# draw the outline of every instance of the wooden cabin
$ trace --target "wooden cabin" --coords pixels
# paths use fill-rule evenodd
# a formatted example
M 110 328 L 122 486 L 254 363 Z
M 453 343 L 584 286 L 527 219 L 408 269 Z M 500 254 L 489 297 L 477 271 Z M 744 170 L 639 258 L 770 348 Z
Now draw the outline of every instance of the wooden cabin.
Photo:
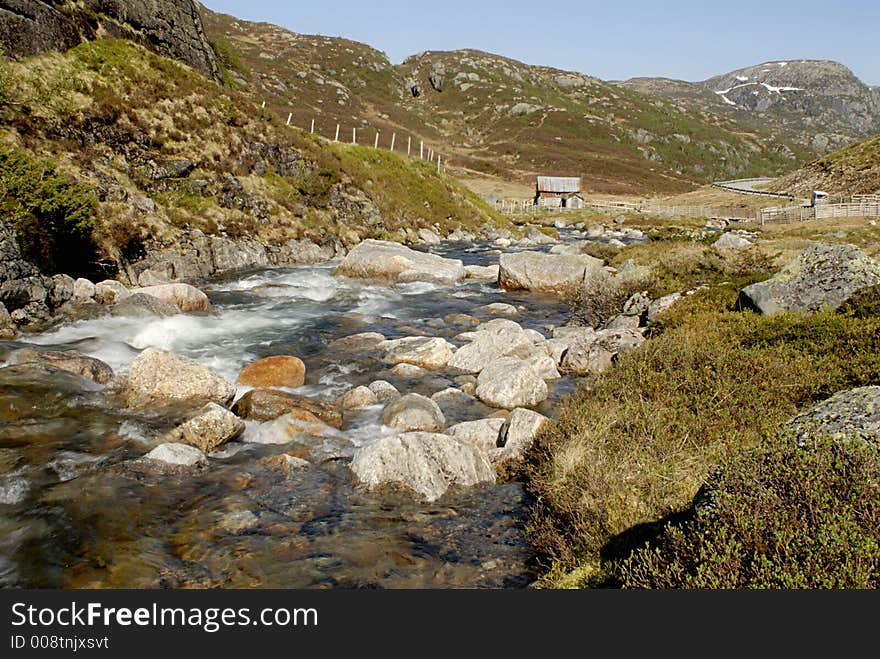
M 558 177 L 538 176 L 536 183 L 536 192 L 534 200 L 534 205 L 543 207 L 579 209 L 584 207 L 584 200 L 582 196 L 582 180 L 578 177 Z

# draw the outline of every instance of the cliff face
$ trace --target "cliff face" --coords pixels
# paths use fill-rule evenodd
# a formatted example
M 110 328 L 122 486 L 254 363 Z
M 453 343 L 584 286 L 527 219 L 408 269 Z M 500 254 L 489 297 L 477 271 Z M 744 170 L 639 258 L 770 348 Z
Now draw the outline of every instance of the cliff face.
M 157 53 L 181 61 L 219 81 L 220 71 L 215 54 L 205 36 L 197 4 L 192 0 L 47 0 L 0 0 L 0 44 L 7 56 L 16 58 L 29 56 L 51 51 L 64 51 L 86 40 L 107 36 L 129 39 Z

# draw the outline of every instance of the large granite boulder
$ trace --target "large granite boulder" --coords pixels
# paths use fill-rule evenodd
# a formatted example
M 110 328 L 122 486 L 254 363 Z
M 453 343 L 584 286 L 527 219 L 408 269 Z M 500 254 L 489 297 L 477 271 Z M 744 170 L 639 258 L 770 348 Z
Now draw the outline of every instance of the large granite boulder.
M 436 402 L 420 394 L 412 393 L 401 397 L 388 405 L 383 411 L 381 418 L 382 423 L 391 427 L 407 431 L 424 431 L 433 432 L 443 430 L 446 424 L 445 416 Z
M 495 481 L 495 473 L 482 450 L 468 443 L 446 435 L 422 432 L 409 432 L 378 439 L 358 450 L 351 463 L 351 468 L 359 481 L 371 489 L 392 483 L 404 486 L 430 502 L 438 499 L 453 485 L 469 487 L 485 482 L 490 483 Z
M 154 403 L 165 403 L 177 401 L 212 402 L 225 406 L 231 402 L 236 392 L 235 384 L 217 372 L 189 358 L 156 348 L 146 348 L 130 365 L 126 395 L 131 406 L 142 406 Z
M 880 444 L 880 386 L 874 385 L 857 388 L 836 393 L 829 398 L 816 404 L 793 418 L 789 424 L 800 440 L 812 435 L 824 434 L 843 439 L 858 438 Z
M 306 369 L 304 363 L 298 357 L 286 355 L 277 355 L 261 359 L 244 367 L 239 374 L 237 380 L 239 384 L 255 387 L 284 387 L 297 388 L 304 384 Z
M 503 357 L 494 361 L 481 371 L 477 379 L 476 396 L 488 406 L 511 409 L 519 407 L 532 407 L 547 399 L 549 392 L 547 385 L 541 374 L 531 362 L 508 357 Z
M 107 384 L 114 378 L 114 373 L 111 367 L 101 360 L 73 351 L 62 351 L 42 350 L 35 348 L 25 348 L 15 352 L 14 358 L 17 363 L 24 364 L 28 363 L 49 366 L 78 375 L 99 384 Z
M 284 391 L 268 388 L 258 388 L 247 392 L 233 405 L 233 411 L 242 418 L 255 421 L 270 421 L 283 415 L 300 411 L 307 412 L 323 422 L 336 428 L 341 428 L 343 421 L 341 413 L 332 405 L 323 401 L 293 394 Z
M 566 292 L 582 285 L 596 274 L 602 270 L 602 261 L 587 255 L 548 254 L 537 252 L 526 251 L 524 252 L 502 254 L 499 261 L 500 269 L 498 281 L 500 287 L 506 290 L 526 290 L 552 292 Z
M 466 278 L 466 272 L 461 261 L 414 250 L 398 243 L 375 240 L 365 240 L 352 249 L 336 270 L 336 274 L 357 278 L 382 279 L 405 282 L 414 281 L 426 281 L 447 284 L 455 284 Z
M 749 285 L 740 292 L 740 304 L 769 315 L 784 311 L 805 312 L 814 312 L 824 309 L 836 309 L 859 289 L 880 283 L 880 262 L 869 257 L 861 250 L 851 245 L 827 244 L 820 243 L 809 247 L 768 280 Z
M 151 296 L 161 300 L 175 304 L 183 312 L 205 312 L 210 310 L 211 306 L 207 295 L 202 291 L 191 285 L 183 283 L 168 283 L 136 289 L 135 292 Z

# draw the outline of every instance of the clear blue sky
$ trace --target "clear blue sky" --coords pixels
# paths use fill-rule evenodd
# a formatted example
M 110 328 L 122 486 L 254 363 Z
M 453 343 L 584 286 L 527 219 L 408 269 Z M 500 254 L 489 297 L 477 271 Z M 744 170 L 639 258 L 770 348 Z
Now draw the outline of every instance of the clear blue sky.
M 608 80 L 642 76 L 664 76 L 694 81 L 767 60 L 800 59 L 834 59 L 847 65 L 867 84 L 880 86 L 880 0 L 702 0 L 603 0 L 558 0 L 551 2 L 512 0 L 435 0 L 431 3 L 400 0 L 301 0 L 295 3 L 278 0 L 202 0 L 207 7 L 245 19 L 275 23 L 301 33 L 341 36 L 363 42 L 385 52 L 394 64 L 419 51 L 476 48 L 530 63 L 578 71 Z

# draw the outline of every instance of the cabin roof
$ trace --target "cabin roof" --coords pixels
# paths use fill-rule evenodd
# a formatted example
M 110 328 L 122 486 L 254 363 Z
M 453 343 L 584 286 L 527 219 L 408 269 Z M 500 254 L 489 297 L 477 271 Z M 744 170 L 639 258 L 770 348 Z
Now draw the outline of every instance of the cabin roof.
M 581 178 L 577 177 L 560 177 L 537 176 L 537 192 L 564 193 L 577 193 L 581 191 Z

